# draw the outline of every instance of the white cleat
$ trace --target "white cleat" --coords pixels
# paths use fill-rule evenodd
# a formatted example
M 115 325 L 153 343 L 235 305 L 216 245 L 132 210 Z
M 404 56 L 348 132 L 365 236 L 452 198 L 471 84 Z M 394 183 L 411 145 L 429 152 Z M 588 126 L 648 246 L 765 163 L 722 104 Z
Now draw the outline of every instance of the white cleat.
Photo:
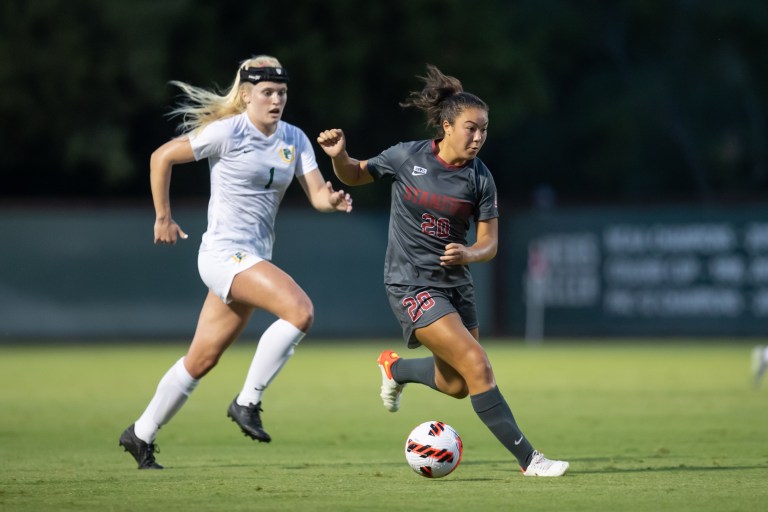
M 385 408 L 391 412 L 399 411 L 401 395 L 405 384 L 398 384 L 393 378 L 391 372 L 391 365 L 400 358 L 396 352 L 389 350 L 385 350 L 378 358 L 378 364 L 381 370 L 382 376 L 381 397 Z
M 534 451 L 532 459 L 527 469 L 523 470 L 524 476 L 555 477 L 559 477 L 566 473 L 569 467 L 569 463 L 565 461 L 552 460 L 548 459 L 538 451 Z

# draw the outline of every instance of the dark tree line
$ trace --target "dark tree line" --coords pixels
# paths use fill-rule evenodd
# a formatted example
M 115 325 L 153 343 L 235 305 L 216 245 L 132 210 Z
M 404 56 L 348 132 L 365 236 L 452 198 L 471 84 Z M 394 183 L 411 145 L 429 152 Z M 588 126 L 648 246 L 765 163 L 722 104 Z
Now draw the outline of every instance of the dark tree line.
M 344 127 L 352 155 L 367 158 L 397 141 L 431 136 L 419 112 L 402 110 L 397 103 L 421 84 L 415 79 L 429 62 L 460 78 L 466 89 L 484 98 L 491 106 L 490 138 L 481 156 L 493 171 L 503 200 L 511 206 L 530 206 L 533 197 L 556 197 L 559 202 L 637 203 L 679 201 L 709 203 L 760 199 L 768 190 L 767 140 L 768 70 L 762 55 L 768 44 L 768 3 L 745 0 L 724 2 L 683 0 L 618 2 L 549 0 L 467 0 L 361 2 L 354 0 L 271 2 L 161 0 L 6 0 L 0 4 L 0 116 L 3 150 L 0 197 L 17 198 L 100 200 L 148 198 L 148 158 L 152 149 L 174 134 L 175 123 L 166 117 L 177 93 L 167 82 L 176 79 L 202 86 L 228 87 L 240 60 L 258 52 L 278 56 L 292 76 L 286 120 L 302 127 L 312 139 L 321 128 Z M 174 195 L 195 198 L 207 195 L 207 171 L 204 165 L 174 174 Z M 355 192 L 358 203 L 385 205 L 388 201 L 383 190 L 369 187 Z M 321 168 L 330 175 L 329 163 L 317 148 Z

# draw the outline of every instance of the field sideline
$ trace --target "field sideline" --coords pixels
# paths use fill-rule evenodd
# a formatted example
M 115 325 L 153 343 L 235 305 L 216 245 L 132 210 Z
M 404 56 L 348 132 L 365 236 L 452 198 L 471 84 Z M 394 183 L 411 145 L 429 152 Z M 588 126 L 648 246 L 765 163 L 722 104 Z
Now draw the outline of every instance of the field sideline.
M 79 346 L 0 346 L 0 511 L 257 510 L 291 511 L 414 510 L 445 511 L 489 510 L 638 511 L 750 511 L 768 508 L 768 381 L 759 391 L 752 388 L 749 371 L 750 343 L 713 342 L 559 341 L 532 348 L 515 339 L 485 343 L 501 387 L 527 437 L 548 456 L 571 461 L 570 474 L 560 479 L 524 478 L 515 463 L 474 414 L 468 400 L 456 401 L 414 384 L 406 388 L 400 412 L 386 413 L 378 397 L 379 375 L 375 360 L 380 350 L 393 347 L 408 357 L 428 355 L 425 350 L 407 351 L 393 340 L 334 343 L 309 337 L 264 397 L 264 425 L 274 440 L 268 446 L 247 440 L 225 415 L 228 404 L 240 388 L 256 342 L 241 339 L 203 381 L 183 410 L 160 432 L 158 461 L 167 467 L 162 471 L 137 471 L 131 457 L 116 445 L 120 432 L 140 415 L 164 371 L 185 352 L 185 344 L 122 344 Z M 466 449 L 459 469 L 444 479 L 428 480 L 413 473 L 402 456 L 405 437 L 413 425 L 432 419 L 444 420 L 459 431 Z

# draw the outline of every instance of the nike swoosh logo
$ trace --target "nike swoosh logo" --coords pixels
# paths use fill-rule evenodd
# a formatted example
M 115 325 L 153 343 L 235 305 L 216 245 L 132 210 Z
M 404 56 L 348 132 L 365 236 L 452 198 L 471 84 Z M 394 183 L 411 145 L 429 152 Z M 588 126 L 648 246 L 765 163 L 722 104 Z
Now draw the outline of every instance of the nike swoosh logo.
M 524 436 L 520 435 L 522 436 L 517 440 L 514 443 L 516 446 L 520 444 L 522 441 L 524 437 Z

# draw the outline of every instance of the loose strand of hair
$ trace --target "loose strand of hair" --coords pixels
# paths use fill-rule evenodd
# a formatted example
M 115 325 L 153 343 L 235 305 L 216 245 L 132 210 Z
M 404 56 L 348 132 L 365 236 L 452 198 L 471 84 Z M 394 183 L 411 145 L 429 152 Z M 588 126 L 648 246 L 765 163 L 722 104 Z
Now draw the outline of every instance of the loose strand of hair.
M 170 112 L 170 117 L 181 116 L 181 122 L 177 127 L 177 131 L 184 134 L 199 130 L 214 121 L 240 113 L 242 109 L 238 104 L 238 84 L 234 84 L 225 96 L 215 92 L 179 81 L 170 81 L 171 84 L 181 89 L 184 97 L 181 103 Z
M 411 91 L 407 99 L 399 103 L 401 107 L 413 107 L 425 112 L 427 119 L 427 125 L 441 129 L 442 107 L 443 102 L 448 98 L 458 93 L 463 92 L 463 87 L 460 81 L 455 77 L 443 74 L 436 66 L 428 64 L 426 76 L 420 76 L 416 77 L 424 82 L 424 86 L 421 91 Z

